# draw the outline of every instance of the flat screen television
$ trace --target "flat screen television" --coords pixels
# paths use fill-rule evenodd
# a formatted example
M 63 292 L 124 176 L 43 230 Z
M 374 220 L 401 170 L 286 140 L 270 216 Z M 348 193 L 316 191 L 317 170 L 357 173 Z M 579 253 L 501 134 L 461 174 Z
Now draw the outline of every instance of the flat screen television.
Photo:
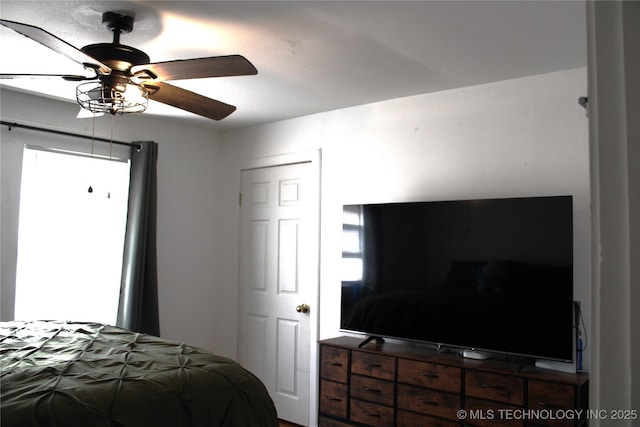
M 573 260 L 573 209 L 571 196 L 534 197 L 351 205 L 343 206 L 343 232 L 341 314 L 340 327 L 342 331 L 353 332 L 373 337 L 392 338 L 456 348 L 566 362 L 574 361 Z

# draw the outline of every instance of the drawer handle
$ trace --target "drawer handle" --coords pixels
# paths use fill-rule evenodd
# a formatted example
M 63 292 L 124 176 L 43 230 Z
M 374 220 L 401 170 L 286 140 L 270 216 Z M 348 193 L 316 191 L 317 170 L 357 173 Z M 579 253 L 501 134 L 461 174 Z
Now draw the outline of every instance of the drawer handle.
M 366 391 L 374 393 L 381 393 L 381 390 L 379 389 L 373 389 L 365 386 L 364 388 L 363 386 L 363 390 Z
M 380 368 L 383 366 L 380 364 L 373 364 L 369 362 L 365 362 L 365 364 L 367 367 L 374 368 Z
M 343 364 L 338 362 L 334 362 L 329 364 L 332 366 L 341 367 L 343 366 Z
M 342 400 L 341 398 L 329 397 L 331 396 L 326 396 L 327 400 L 337 402 L 341 402 Z
M 506 387 L 502 386 L 493 386 L 485 383 L 481 383 L 480 386 L 483 388 L 493 389 L 500 390 L 507 390 Z
M 434 401 L 426 401 L 422 399 L 418 399 L 419 403 L 424 404 L 435 406 L 438 406 L 438 402 Z
M 364 414 L 370 417 L 382 418 L 380 413 L 370 413 L 366 411 L 363 411 Z
M 420 371 L 419 376 L 435 379 L 440 377 L 439 376 L 438 374 L 437 374 L 421 372 Z

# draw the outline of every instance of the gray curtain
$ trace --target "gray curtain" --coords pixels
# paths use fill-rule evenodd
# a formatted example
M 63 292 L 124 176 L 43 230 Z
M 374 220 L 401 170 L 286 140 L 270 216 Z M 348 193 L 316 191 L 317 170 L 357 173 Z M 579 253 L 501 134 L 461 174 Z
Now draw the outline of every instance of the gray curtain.
M 157 178 L 156 166 L 158 149 L 156 142 L 140 142 L 138 147 L 132 147 L 128 214 L 124 247 L 123 265 L 117 321 L 116 325 L 133 331 L 159 336 L 156 246 L 156 228 Z

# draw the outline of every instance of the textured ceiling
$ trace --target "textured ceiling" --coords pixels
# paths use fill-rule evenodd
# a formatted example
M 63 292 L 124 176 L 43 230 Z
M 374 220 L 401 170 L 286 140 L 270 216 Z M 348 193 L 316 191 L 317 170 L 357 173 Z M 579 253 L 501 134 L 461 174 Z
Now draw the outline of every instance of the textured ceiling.
M 92 43 L 111 42 L 111 33 L 100 23 L 103 11 L 132 12 L 136 18 L 133 33 L 121 35 L 121 43 L 143 50 L 155 61 L 235 54 L 242 54 L 256 66 L 259 75 L 178 81 L 171 83 L 236 106 L 238 111 L 218 123 L 151 101 L 146 114 L 169 116 L 220 130 L 247 126 L 400 97 L 585 66 L 586 62 L 586 37 L 585 6 L 583 1 L 302 1 L 156 1 L 13 1 L 1 0 L 0 18 L 39 26 L 79 48 Z M 81 73 L 76 64 L 60 63 L 59 55 L 2 27 L 0 43 L 3 47 L 0 72 L 56 73 L 65 72 Z M 2 85 L 19 85 L 23 89 L 74 101 L 76 84 L 57 80 L 30 80 L 1 80 Z

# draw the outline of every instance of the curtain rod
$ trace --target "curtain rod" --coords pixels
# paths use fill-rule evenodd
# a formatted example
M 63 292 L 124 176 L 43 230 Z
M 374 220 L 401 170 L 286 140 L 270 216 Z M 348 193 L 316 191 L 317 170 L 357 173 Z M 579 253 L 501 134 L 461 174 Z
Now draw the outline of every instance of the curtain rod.
M 118 145 L 122 145 L 139 148 L 141 147 L 140 144 L 133 143 L 113 140 L 99 137 L 94 137 L 86 135 L 75 133 L 63 131 L 28 125 L 21 124 L 14 122 L 9 122 L 2 120 L 0 124 L 8 126 L 10 131 L 13 127 L 44 132 L 73 137 L 87 139 L 95 141 L 110 143 Z

